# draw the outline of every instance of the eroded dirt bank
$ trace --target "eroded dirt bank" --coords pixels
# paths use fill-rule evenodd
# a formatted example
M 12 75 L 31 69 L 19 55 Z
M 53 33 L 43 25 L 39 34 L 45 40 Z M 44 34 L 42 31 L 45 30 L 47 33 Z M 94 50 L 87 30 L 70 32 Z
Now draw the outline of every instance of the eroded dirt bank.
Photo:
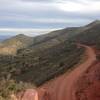
M 100 61 L 97 62 L 93 65 L 85 72 L 83 76 L 81 76 L 77 82 L 76 92 L 76 96 L 77 100 L 100 100 Z

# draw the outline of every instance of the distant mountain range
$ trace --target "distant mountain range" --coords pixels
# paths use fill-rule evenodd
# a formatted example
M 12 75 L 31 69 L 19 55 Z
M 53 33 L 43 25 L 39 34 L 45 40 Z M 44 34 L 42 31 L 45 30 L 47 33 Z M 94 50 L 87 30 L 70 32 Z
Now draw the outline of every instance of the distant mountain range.
M 7 39 L 11 37 L 10 35 L 0 35 L 0 41 L 6 40 Z

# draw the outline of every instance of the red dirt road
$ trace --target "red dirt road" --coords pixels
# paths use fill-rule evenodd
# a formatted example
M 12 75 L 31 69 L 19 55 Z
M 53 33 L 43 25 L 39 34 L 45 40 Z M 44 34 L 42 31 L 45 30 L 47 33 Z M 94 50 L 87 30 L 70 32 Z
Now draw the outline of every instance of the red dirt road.
M 68 74 L 68 72 L 66 75 L 66 73 L 63 75 L 55 79 L 54 80 L 47 83 L 42 86 L 37 90 L 38 92 L 39 100 L 77 100 L 75 96 L 75 86 L 77 81 L 88 68 L 96 61 L 96 55 L 94 51 L 91 47 L 83 45 L 80 46 L 87 48 L 86 49 L 86 53 L 87 57 L 86 61 L 78 66 L 78 67 Z
M 36 90 L 26 90 L 26 92 L 25 92 L 23 97 L 21 98 L 23 99 L 17 99 L 20 100 L 77 100 L 76 96 L 75 92 L 76 94 L 76 89 L 75 87 L 77 86 L 77 82 L 78 80 L 96 60 L 96 55 L 94 51 L 91 47 L 83 45 L 77 45 L 85 48 L 86 48 L 86 53 L 85 53 L 87 57 L 87 58 L 85 62 L 81 64 L 72 71 L 70 73 L 66 73 L 62 75 L 57 78 L 54 79 L 43 85 Z

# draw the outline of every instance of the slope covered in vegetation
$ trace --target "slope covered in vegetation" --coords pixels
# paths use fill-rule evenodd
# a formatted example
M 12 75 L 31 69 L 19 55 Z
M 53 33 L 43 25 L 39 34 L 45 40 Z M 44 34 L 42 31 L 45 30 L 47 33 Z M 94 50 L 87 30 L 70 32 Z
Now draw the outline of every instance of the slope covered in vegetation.
M 15 92 L 14 93 L 24 89 L 28 88 L 33 85 L 38 86 L 55 77 L 56 77 L 61 74 L 65 72 L 70 68 L 74 67 L 75 64 L 79 63 L 79 61 L 83 55 L 84 49 L 82 48 L 77 48 L 76 44 L 71 42 L 63 42 L 59 44 L 50 48 L 36 51 L 34 52 L 32 52 L 32 46 L 30 50 L 28 47 L 28 51 L 27 50 L 25 51 L 24 49 L 24 53 L 20 53 L 15 56 L 10 56 L 12 55 L 6 56 L 0 56 L 0 76 L 0 80 L 2 84 L 0 86 L 0 95 L 5 98 L 8 98 L 8 95 L 13 92 Z M 26 51 L 27 51 L 27 53 L 25 53 Z M 6 91 L 6 95 L 5 93 Z
M 81 58 L 82 52 L 83 54 L 84 49 L 80 48 L 77 48 L 76 44 L 69 42 L 63 42 L 51 48 L 44 50 L 39 50 L 34 53 L 33 51 L 32 53 L 32 49 L 28 50 L 28 51 L 25 55 L 25 51 L 24 49 L 24 54 L 18 54 L 18 55 L 14 57 L 10 56 L 6 56 L 2 59 L 1 57 L 0 61 L 0 65 L 2 66 L 0 69 L 3 73 L 0 74 L 2 78 L 3 76 L 7 77 L 10 73 L 12 79 L 13 78 L 19 81 L 31 82 L 37 85 L 39 85 L 52 78 L 62 73 L 71 67 L 78 63 L 78 62 Z
M 86 28 L 87 26 L 87 29 L 81 32 L 79 32 L 81 33 L 77 35 L 72 38 L 74 40 L 80 43 L 81 43 L 94 46 L 98 48 L 99 46 L 100 48 L 100 21 L 95 21 L 85 26 Z

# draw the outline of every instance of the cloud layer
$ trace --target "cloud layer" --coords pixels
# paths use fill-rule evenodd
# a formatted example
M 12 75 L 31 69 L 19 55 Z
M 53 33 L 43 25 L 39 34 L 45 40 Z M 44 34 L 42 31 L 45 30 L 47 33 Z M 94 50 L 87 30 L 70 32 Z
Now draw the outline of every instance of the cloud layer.
M 78 26 L 82 25 L 87 24 L 87 23 L 100 18 L 100 0 L 0 0 L 0 28 L 30 28 L 45 29 L 60 28 L 72 26 Z

